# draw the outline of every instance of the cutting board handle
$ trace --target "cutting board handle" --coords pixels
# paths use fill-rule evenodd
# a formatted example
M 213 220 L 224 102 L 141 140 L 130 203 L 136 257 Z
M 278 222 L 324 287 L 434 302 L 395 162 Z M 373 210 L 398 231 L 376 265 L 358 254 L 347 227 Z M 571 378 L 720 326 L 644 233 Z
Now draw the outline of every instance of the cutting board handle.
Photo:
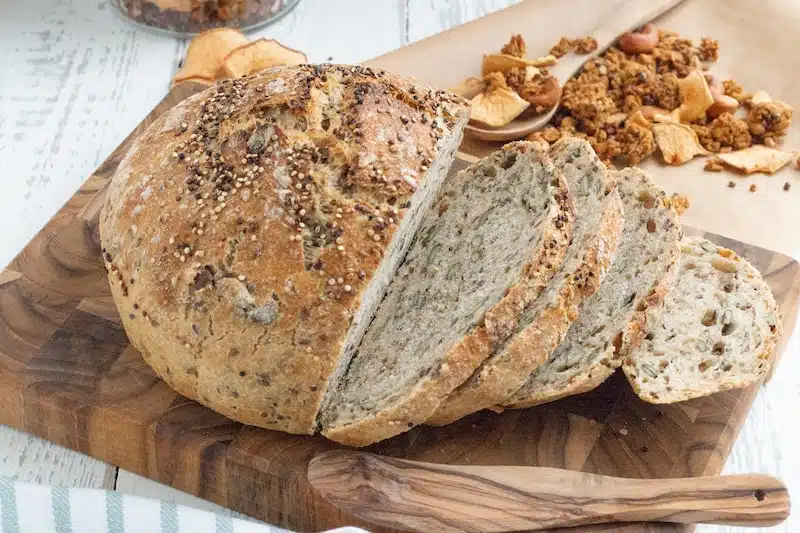
M 465 531 L 481 533 L 544 529 L 615 522 L 643 522 L 701 523 L 743 526 L 773 526 L 788 518 L 790 504 L 788 491 L 780 481 L 770 476 L 754 474 L 678 479 L 625 479 L 557 469 L 515 466 L 464 466 L 433 464 L 384 457 L 356 451 L 338 450 L 317 455 L 309 465 L 308 476 L 312 486 L 335 505 L 360 518 L 375 523 L 413 531 Z

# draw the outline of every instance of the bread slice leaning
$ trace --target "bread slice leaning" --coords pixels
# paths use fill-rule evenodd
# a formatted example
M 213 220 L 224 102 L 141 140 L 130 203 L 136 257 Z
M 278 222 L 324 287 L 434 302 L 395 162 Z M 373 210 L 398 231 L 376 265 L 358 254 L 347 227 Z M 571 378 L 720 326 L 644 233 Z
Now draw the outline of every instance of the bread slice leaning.
M 782 329 L 778 309 L 770 289 L 760 274 L 752 265 L 729 249 L 717 246 L 701 237 L 683 239 L 676 285 L 666 298 L 662 322 L 649 332 L 642 344 L 625 360 L 624 371 L 634 389 L 643 400 L 653 403 L 673 403 L 707 395 L 724 390 L 744 387 L 756 382 L 768 371 Z
M 448 180 L 425 217 L 406 257 L 390 285 L 348 369 L 336 388 L 330 391 L 319 418 L 322 433 L 331 440 L 359 447 L 402 433 L 425 420 L 454 388 L 466 380 L 495 344 L 495 336 L 517 322 L 526 302 L 532 300 L 549 283 L 570 242 L 574 217 L 572 202 L 564 176 L 556 171 L 544 145 L 522 142 L 511 144 Z
M 666 294 L 672 286 L 680 252 L 681 227 L 676 212 L 666 204 L 667 196 L 640 169 L 631 168 L 612 173 L 625 208 L 625 226 L 613 263 L 598 292 L 584 302 L 579 317 L 571 326 L 566 337 L 545 363 L 533 373 L 522 388 L 503 405 L 516 408 L 529 407 L 594 389 L 614 372 L 633 348 L 640 344 L 646 333 L 647 327 L 658 322 Z
M 607 171 L 587 142 L 573 138 L 560 141 L 551 147 L 551 155 L 557 168 L 563 171 L 575 202 L 576 222 L 574 235 L 566 257 L 551 283 L 538 299 L 527 306 L 514 336 L 508 341 L 498 346 L 467 381 L 452 393 L 426 423 L 433 425 L 444 425 L 481 409 L 491 407 L 503 401 L 516 391 L 533 371 L 562 340 L 572 322 L 576 319 L 579 306 L 584 299 L 596 291 L 606 270 L 610 266 L 623 226 L 623 209 L 614 181 L 608 178 Z

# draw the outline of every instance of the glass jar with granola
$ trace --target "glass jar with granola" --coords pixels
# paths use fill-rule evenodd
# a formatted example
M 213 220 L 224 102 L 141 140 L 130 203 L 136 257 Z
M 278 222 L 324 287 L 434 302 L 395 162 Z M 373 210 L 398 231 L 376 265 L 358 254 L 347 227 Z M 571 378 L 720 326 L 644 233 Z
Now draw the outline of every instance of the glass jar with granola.
M 226 27 L 249 29 L 276 20 L 297 4 L 300 0 L 112 0 L 124 15 L 134 21 L 162 31 L 186 35 L 195 34 L 208 29 Z

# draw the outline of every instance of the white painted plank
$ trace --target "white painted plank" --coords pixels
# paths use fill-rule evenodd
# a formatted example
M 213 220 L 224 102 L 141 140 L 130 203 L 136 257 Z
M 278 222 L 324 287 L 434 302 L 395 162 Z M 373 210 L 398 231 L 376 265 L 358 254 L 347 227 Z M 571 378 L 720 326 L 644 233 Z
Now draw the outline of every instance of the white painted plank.
M 519 2 L 521 0 L 407 0 L 406 29 L 406 35 L 409 42 L 413 42 L 433 35 Z
M 252 33 L 253 37 L 275 38 L 287 45 L 305 52 L 311 62 L 358 63 L 405 45 L 404 0 L 335 0 L 302 0 L 291 12 L 277 22 Z
M 18 481 L 70 487 L 113 489 L 116 468 L 82 454 L 75 452 L 5 426 L 0 426 L 0 475 Z
M 0 85 L 0 146 L 3 193 L 0 197 L 0 224 L 15 231 L 0 231 L 0 266 L 5 265 L 47 220 L 74 192 L 86 177 L 121 141 L 165 94 L 181 48 L 181 41 L 139 29 L 123 21 L 108 0 L 24 0 L 4 3 L 0 20 L 0 57 L 4 57 Z

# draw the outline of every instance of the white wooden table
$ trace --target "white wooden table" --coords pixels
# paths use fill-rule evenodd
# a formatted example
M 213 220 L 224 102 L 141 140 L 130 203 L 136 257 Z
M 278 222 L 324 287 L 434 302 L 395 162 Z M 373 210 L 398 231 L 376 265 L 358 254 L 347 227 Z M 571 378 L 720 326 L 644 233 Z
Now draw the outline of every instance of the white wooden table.
M 185 50 L 186 41 L 146 32 L 122 20 L 109 0 L 0 0 L 0 207 L 0 268 L 9 262 L 84 180 L 167 92 L 171 78 Z M 280 21 L 253 34 L 275 38 L 307 53 L 310 61 L 360 62 L 519 1 L 513 0 L 302 0 L 296 9 Z M 800 494 L 800 419 L 800 352 L 795 334 L 773 380 L 760 393 L 725 468 L 727 472 L 760 472 L 780 476 L 795 495 Z M 6 427 L 0 426 L 0 474 L 21 480 L 60 485 L 112 489 L 220 511 L 218 506 Z M 784 524 L 768 531 L 800 532 L 800 511 Z M 701 527 L 698 532 L 745 532 L 741 528 Z

